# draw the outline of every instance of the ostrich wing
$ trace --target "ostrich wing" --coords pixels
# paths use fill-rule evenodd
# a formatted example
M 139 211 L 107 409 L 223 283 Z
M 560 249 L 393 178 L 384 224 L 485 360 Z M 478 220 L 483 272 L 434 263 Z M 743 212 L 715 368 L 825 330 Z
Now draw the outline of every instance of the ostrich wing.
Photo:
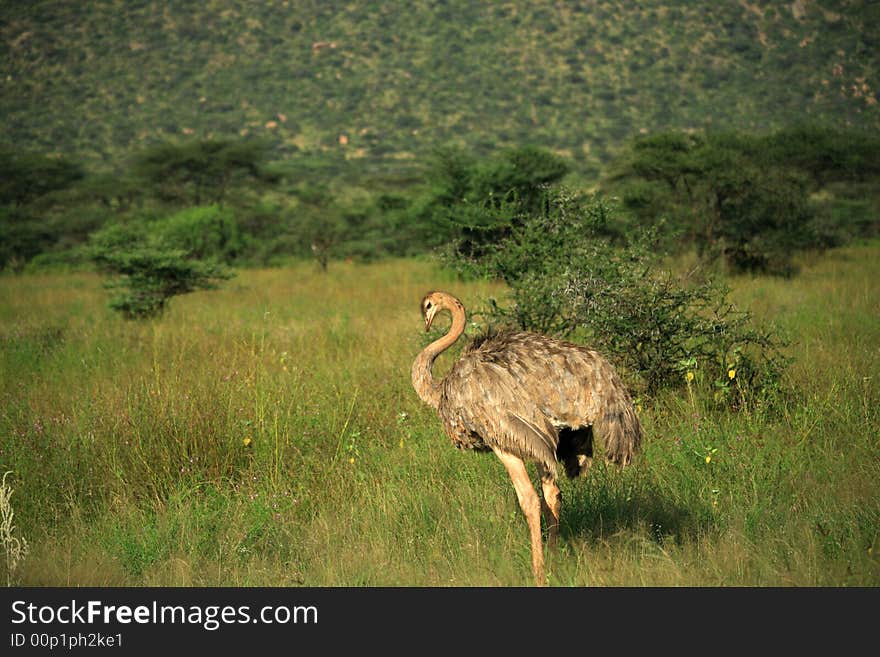
M 596 413 L 593 382 L 603 365 L 594 352 L 535 334 L 517 333 L 491 338 L 465 353 L 443 380 L 439 410 L 447 433 L 458 446 L 477 448 L 497 447 L 522 458 L 540 462 L 551 470 L 555 468 L 559 433 L 557 427 L 567 426 L 576 427 L 592 424 Z

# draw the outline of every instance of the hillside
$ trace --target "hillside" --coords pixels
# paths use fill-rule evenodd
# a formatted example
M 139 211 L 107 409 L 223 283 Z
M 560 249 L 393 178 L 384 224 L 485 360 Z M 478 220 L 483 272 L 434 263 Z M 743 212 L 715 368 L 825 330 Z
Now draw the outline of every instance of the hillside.
M 365 170 L 403 170 L 441 144 L 462 144 L 484 153 L 502 146 L 535 144 L 571 157 L 579 173 L 592 177 L 626 139 L 641 132 L 663 129 L 726 127 L 765 130 L 805 119 L 879 128 L 880 5 L 856 0 L 694 3 L 687 1 L 552 2 L 548 0 L 498 3 L 416 1 L 412 3 L 208 0 L 199 4 L 182 0 L 101 0 L 89 1 L 0 2 L 3 142 L 21 148 L 72 155 L 97 168 L 114 168 L 140 146 L 166 139 L 239 135 L 270 138 L 280 160 L 296 154 L 336 166 L 369 164 Z

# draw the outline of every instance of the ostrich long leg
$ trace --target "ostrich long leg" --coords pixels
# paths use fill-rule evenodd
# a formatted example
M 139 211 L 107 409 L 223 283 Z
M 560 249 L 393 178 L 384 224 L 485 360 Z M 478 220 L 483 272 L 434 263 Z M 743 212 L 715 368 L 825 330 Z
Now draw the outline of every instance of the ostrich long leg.
M 557 543 L 561 509 L 561 493 L 555 478 L 554 474 L 547 470 L 544 466 L 539 464 L 538 469 L 541 480 L 543 496 L 542 505 L 542 509 L 548 530 L 548 547 L 555 547 Z
M 524 462 L 520 458 L 493 447 L 494 451 L 506 468 L 514 486 L 520 506 L 526 518 L 529 528 L 531 544 L 532 568 L 536 583 L 540 586 L 546 585 L 544 570 L 543 549 L 541 531 L 541 504 L 539 496 L 532 485 Z

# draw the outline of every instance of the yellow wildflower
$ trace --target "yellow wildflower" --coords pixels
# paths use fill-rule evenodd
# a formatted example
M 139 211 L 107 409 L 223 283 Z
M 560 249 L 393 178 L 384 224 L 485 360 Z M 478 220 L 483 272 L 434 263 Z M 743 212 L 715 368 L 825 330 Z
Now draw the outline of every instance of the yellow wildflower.
M 689 382 L 693 381 L 694 377 L 694 373 L 692 371 L 688 371 L 686 375 L 686 378 L 688 382 Z
M 705 460 L 706 464 L 709 464 L 711 460 L 711 455 L 706 455 Z
M 354 464 L 355 463 L 355 459 L 354 457 L 350 457 L 349 462 L 350 464 Z
M 728 376 L 731 380 L 735 378 L 736 374 L 736 370 L 734 369 L 730 369 L 728 372 Z
M 244 443 L 242 444 L 246 447 L 250 446 L 252 439 L 249 437 L 245 437 L 242 442 Z

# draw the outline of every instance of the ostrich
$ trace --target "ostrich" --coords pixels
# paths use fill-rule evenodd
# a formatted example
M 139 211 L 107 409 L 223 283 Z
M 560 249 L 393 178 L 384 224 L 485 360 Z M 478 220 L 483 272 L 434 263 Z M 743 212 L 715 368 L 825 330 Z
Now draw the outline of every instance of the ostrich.
M 604 442 L 606 459 L 621 465 L 627 465 L 640 445 L 642 430 L 629 396 L 613 367 L 598 353 L 584 347 L 531 332 L 503 332 L 472 341 L 442 381 L 433 379 L 432 363 L 462 335 L 467 320 L 462 302 L 449 293 L 436 291 L 426 295 L 420 304 L 427 332 L 439 311 L 449 310 L 453 321 L 446 335 L 431 343 L 417 356 L 412 367 L 412 383 L 420 398 L 438 411 L 445 431 L 456 447 L 494 452 L 507 470 L 529 527 L 533 575 L 538 586 L 546 584 L 541 531 L 542 512 L 548 529 L 548 547 L 556 544 L 562 498 L 557 483 L 557 463 L 561 461 L 569 478 L 586 475 L 593 460 L 593 428 Z M 525 461 L 536 462 L 544 499 L 539 498 L 526 469 Z

